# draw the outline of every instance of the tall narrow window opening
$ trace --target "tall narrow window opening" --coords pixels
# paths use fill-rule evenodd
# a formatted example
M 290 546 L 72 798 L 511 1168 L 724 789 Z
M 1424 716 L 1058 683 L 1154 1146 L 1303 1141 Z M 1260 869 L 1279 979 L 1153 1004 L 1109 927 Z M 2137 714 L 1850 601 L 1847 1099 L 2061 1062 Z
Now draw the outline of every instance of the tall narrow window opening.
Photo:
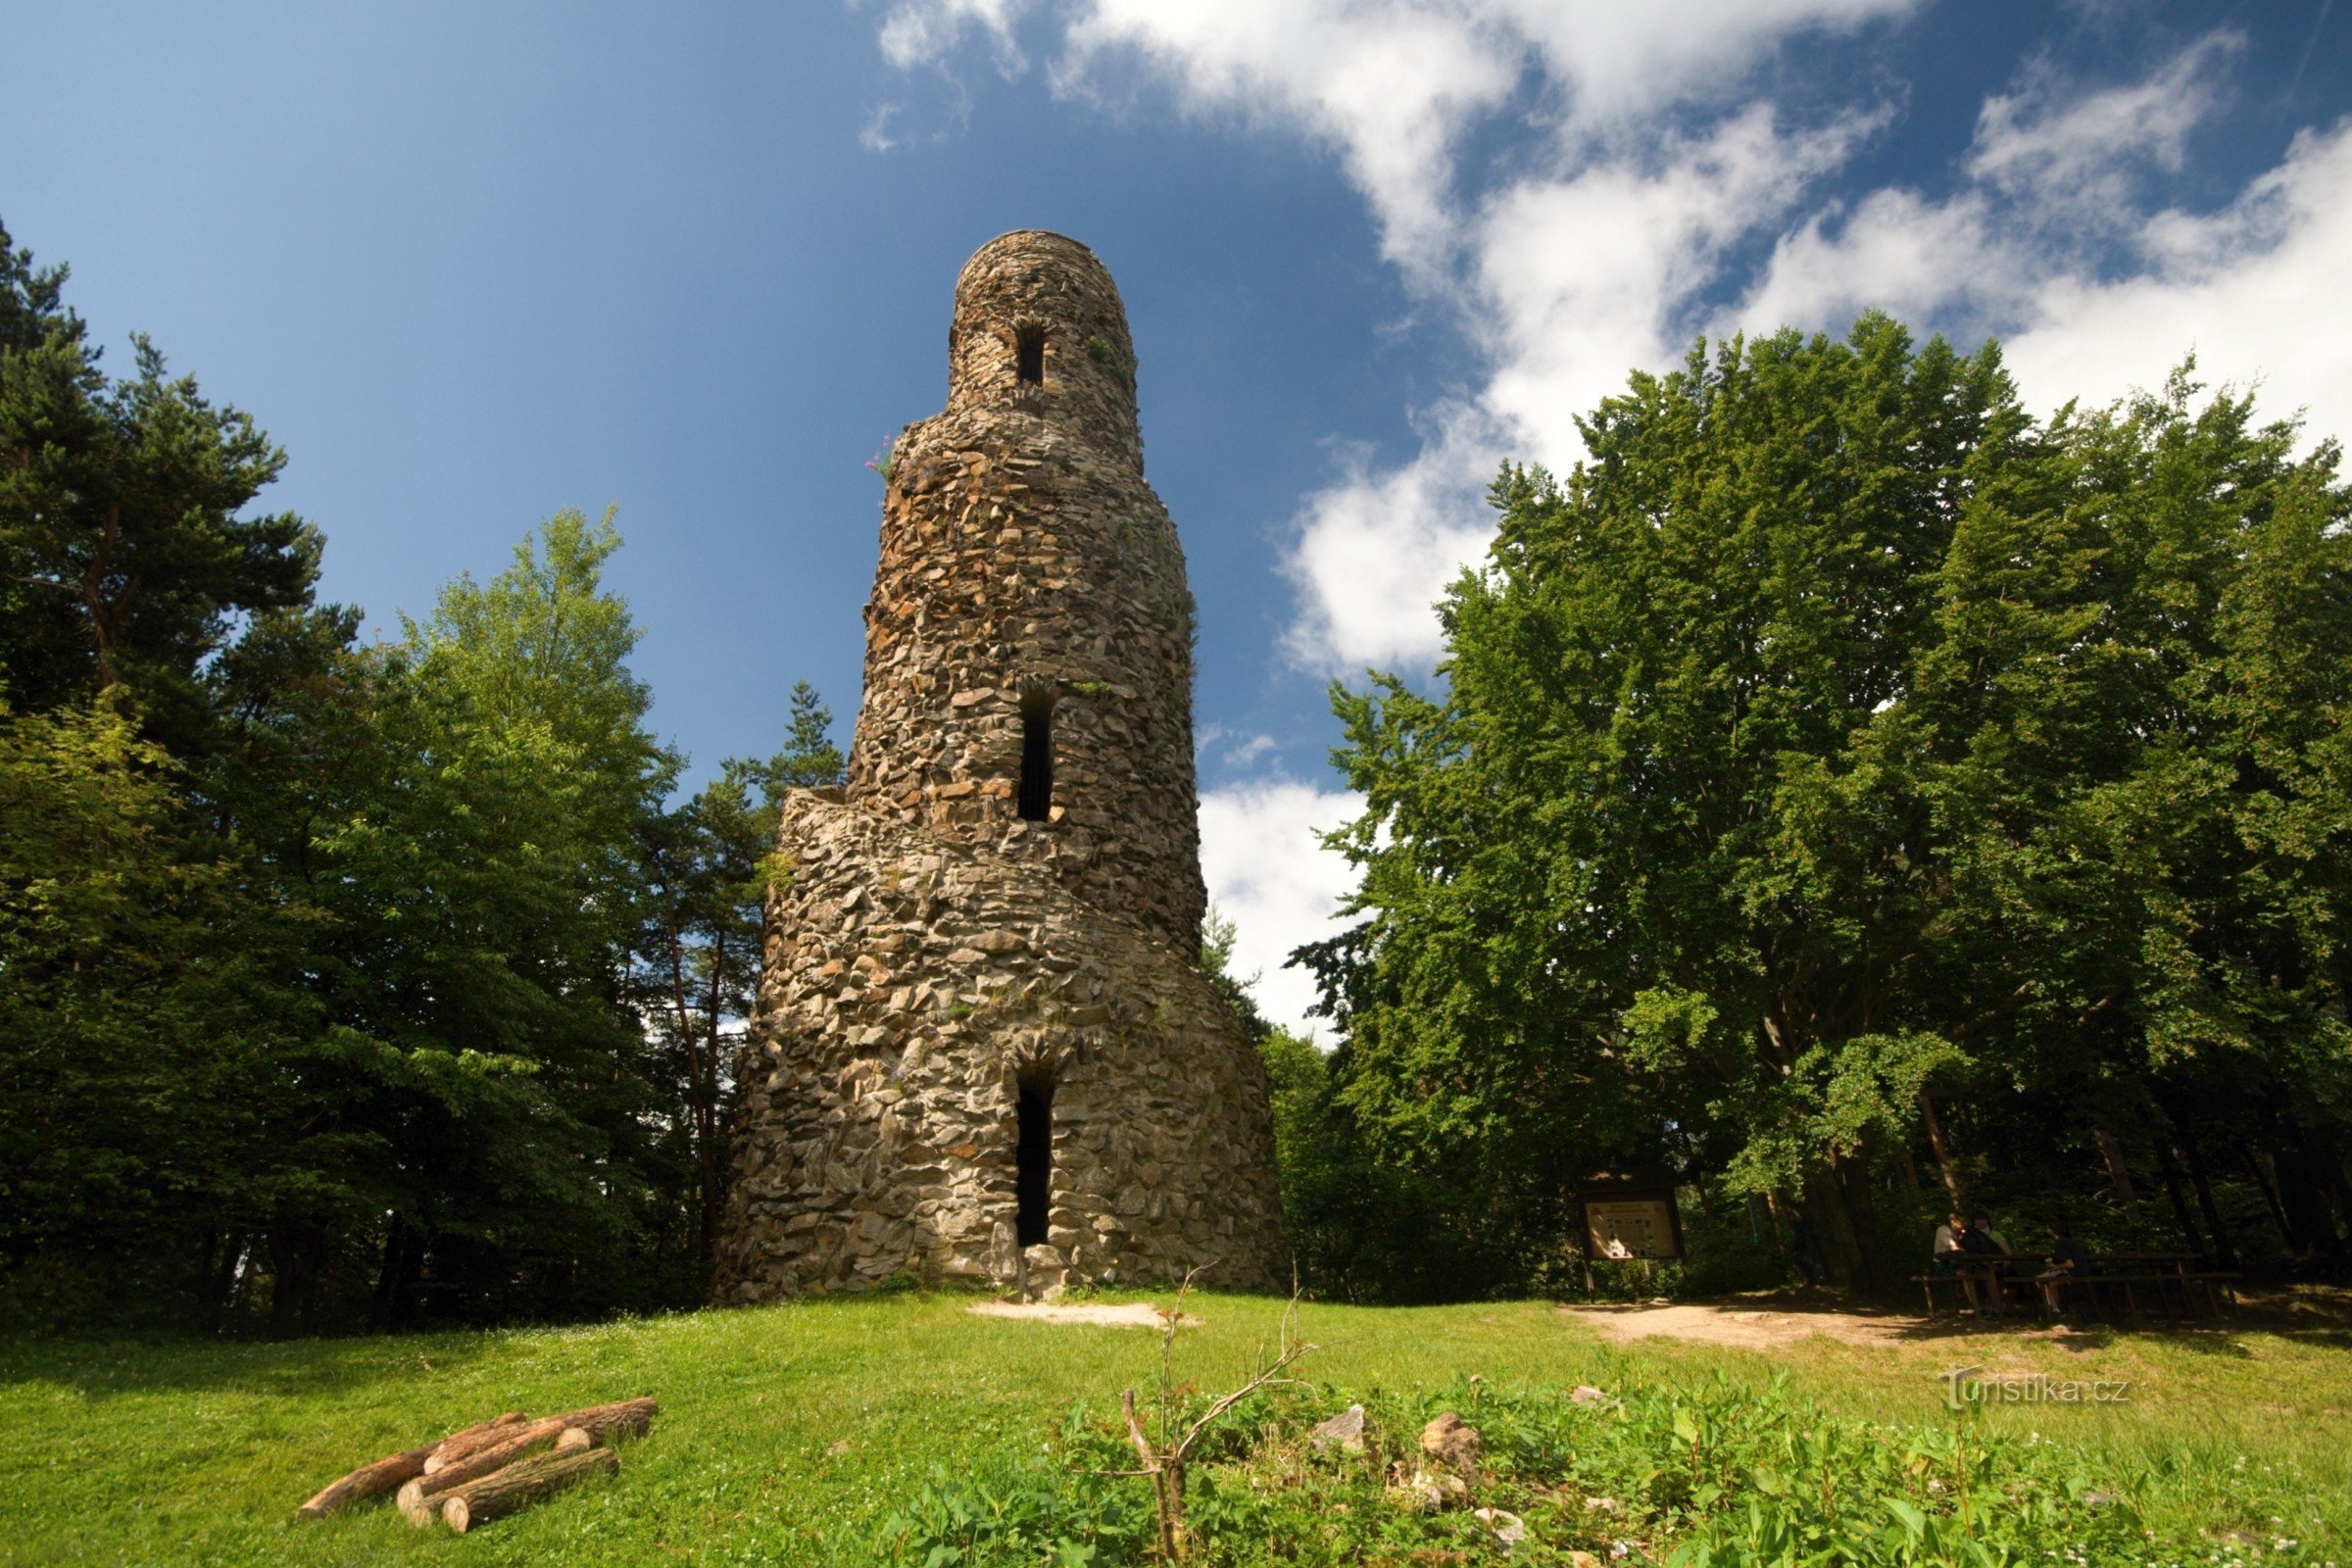
M 1045 346 L 1045 328 L 1039 323 L 1022 323 L 1015 328 L 1016 373 L 1019 382 L 1042 385 Z
M 1022 706 L 1022 755 L 1017 793 L 1017 812 L 1022 819 L 1044 822 L 1050 820 L 1053 803 L 1054 750 L 1052 728 L 1052 693 L 1025 696 Z
M 1017 1107 L 1018 1134 L 1016 1155 L 1016 1237 L 1021 1248 L 1043 1244 L 1048 1240 L 1051 1196 L 1053 1081 L 1042 1078 L 1023 1081 L 1019 1086 Z

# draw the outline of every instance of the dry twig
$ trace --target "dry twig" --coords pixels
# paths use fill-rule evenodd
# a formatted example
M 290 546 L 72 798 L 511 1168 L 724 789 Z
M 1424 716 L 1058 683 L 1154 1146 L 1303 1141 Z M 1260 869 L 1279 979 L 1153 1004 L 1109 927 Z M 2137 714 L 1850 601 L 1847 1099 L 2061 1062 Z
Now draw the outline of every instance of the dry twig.
M 1188 1544 L 1184 1516 L 1188 1458 L 1196 1443 L 1219 1418 L 1250 1396 L 1267 1387 L 1298 1382 L 1281 1375 L 1301 1356 L 1318 1348 L 1296 1339 L 1296 1321 L 1299 1300 L 1296 1288 L 1284 1311 L 1275 1353 L 1247 1383 L 1215 1400 L 1176 1438 L 1173 1351 L 1187 1295 L 1199 1268 L 1188 1272 L 1178 1292 L 1174 1307 L 1166 1313 L 1162 1335 L 1159 1402 L 1160 1443 L 1154 1446 L 1138 1411 L 1135 1390 L 1122 1391 L 1121 1403 L 1130 1441 L 1144 1466 L 1140 1474 L 1153 1481 L 1160 1557 L 1169 1564 L 1184 1561 Z

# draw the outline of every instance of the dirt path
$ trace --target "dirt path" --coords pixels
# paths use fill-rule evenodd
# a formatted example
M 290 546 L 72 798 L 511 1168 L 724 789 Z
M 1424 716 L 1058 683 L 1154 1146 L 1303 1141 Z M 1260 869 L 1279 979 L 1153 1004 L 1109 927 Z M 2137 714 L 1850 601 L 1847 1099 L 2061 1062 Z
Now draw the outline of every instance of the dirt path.
M 1774 1311 L 1695 1304 L 1562 1306 L 1560 1310 L 1622 1340 L 1660 1337 L 1768 1351 L 1819 1334 L 1844 1344 L 1871 1346 L 1899 1344 L 1933 1334 L 1936 1327 L 1926 1318 L 1880 1312 L 1829 1310 Z
M 982 1301 L 968 1308 L 975 1315 L 1054 1323 L 1159 1328 L 1164 1322 L 1159 1310 L 1148 1301 L 1121 1303 L 1020 1303 L 1004 1301 Z M 1200 1326 L 1202 1320 L 1188 1314 L 1181 1320 L 1184 1327 Z

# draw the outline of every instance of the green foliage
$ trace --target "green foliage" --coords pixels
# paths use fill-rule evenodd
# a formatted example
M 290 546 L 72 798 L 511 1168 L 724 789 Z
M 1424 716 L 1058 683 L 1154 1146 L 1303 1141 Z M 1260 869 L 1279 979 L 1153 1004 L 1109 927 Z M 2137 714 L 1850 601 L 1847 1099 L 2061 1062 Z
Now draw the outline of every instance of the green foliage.
M 142 343 L 135 377 L 110 383 L 62 298 L 63 270 L 37 270 L 0 235 L 0 556 L 7 557 L 0 651 L 0 1322 L 50 1328 L 90 1321 L 210 1329 L 267 1323 L 281 1334 L 416 1320 L 571 1316 L 700 1299 L 732 1041 L 758 969 L 759 905 L 780 791 L 840 776 L 821 699 L 799 687 L 781 754 L 738 763 L 674 810 L 666 802 L 681 764 L 649 729 L 650 693 L 628 668 L 639 629 L 602 576 L 620 540 L 612 520 L 559 513 L 486 584 L 460 577 L 393 646 L 355 647 L 357 612 L 313 602 L 320 539 L 295 518 L 242 514 L 284 460 L 244 415 L 211 407 Z
M 273 1051 L 286 1044 L 291 1020 L 270 985 L 268 955 L 284 940 L 285 917 L 245 898 L 228 868 L 191 855 L 178 836 L 174 779 L 163 752 L 138 734 L 119 692 L 52 714 L 0 714 L 0 1328 L 55 1328 L 88 1315 L 142 1315 L 144 1291 L 185 1292 L 212 1259 L 190 1257 L 189 1237 L 211 1237 L 259 1199 L 279 1164 L 270 1113 Z M 160 1255 L 186 1272 L 155 1268 Z
M 1150 1517 L 1150 1489 L 1109 1422 L 1114 1392 L 1152 1376 L 1158 1346 L 1148 1332 L 997 1321 L 971 1314 L 968 1295 L 863 1296 L 554 1329 L 242 1343 L 0 1342 L 0 1466 L 13 1480 L 0 1564 L 362 1568 L 462 1559 L 511 1568 L 578 1562 L 867 1563 L 893 1516 L 914 1516 L 934 1470 L 1029 1496 L 1004 1511 L 1119 1560 L 1120 1546 L 1099 1538 Z M 1304 1307 L 1301 1330 L 1326 1348 L 1300 1370 L 1324 1386 L 1299 1402 L 1260 1402 L 1222 1429 L 1193 1491 L 1230 1560 L 1281 1561 L 1260 1544 L 1278 1528 L 1320 1552 L 1324 1526 L 1434 1533 L 1381 1497 L 1372 1467 L 1408 1451 L 1426 1415 L 1450 1406 L 1483 1429 L 1512 1490 L 1571 1477 L 1553 1512 L 1518 1507 L 1546 1550 L 1631 1539 L 1658 1553 L 1682 1543 L 1655 1509 L 1690 1475 L 1672 1404 L 1709 1425 L 1701 1471 L 1720 1453 L 1788 1478 L 1799 1466 L 1772 1447 L 1771 1401 L 1821 1414 L 1796 1426 L 1848 1455 L 1867 1434 L 1888 1452 L 1857 1455 L 1856 1498 L 1905 1491 L 1904 1454 L 1950 1430 L 1937 1370 L 2022 1351 L 2015 1335 L 1974 1334 L 1866 1348 L 1816 1339 L 1772 1355 L 1654 1340 L 1618 1348 L 1544 1304 L 1427 1308 Z M 2200 1564 L 2243 1531 L 2284 1566 L 2337 1560 L 2352 1527 L 2352 1368 L 2328 1333 L 2270 1332 L 2241 1322 L 2207 1337 L 2075 1335 L 2044 1368 L 2054 1376 L 2133 1379 L 2129 1405 L 1972 1407 L 1996 1470 L 2054 1494 L 2074 1482 L 2123 1500 L 2077 1517 L 2132 1512 L 2156 1538 L 2140 1563 Z M 314 1527 L 290 1522 L 291 1504 L 347 1468 L 504 1408 L 564 1409 L 636 1390 L 660 1395 L 663 1408 L 648 1438 L 624 1450 L 620 1478 L 467 1538 L 421 1535 L 382 1504 Z M 1195 1293 L 1179 1368 L 1213 1395 L 1247 1377 L 1252 1346 L 1272 1335 L 1282 1302 Z M 1296 1453 L 1302 1425 L 1338 1409 L 1352 1389 L 1374 1412 L 1378 1456 L 1353 1462 Z M 1558 1392 L 1585 1383 L 1624 1396 L 1633 1414 L 1559 1408 Z M 1586 1517 L 1585 1496 L 1607 1496 L 1643 1514 Z M 1745 1513 L 1736 1494 L 1711 1510 L 1726 1530 Z M 1649 1465 L 1668 1465 L 1656 1499 L 1637 1486 Z M 1922 1482 L 1932 1518 L 1951 1499 Z M 1749 1393 L 1717 1392 L 1719 1368 Z M 1260 1535 L 1241 1512 L 1262 1500 Z M 2169 1545 L 2205 1537 L 2193 1557 Z
M 727 1160 L 724 1139 L 732 1054 L 742 1044 L 761 962 L 762 908 L 770 884 L 783 872 L 776 850 L 783 794 L 788 789 L 838 785 L 845 760 L 829 737 L 832 716 L 814 688 L 803 681 L 791 693 L 786 747 L 769 759 L 724 760 L 716 780 L 646 825 L 648 877 L 634 982 L 661 1082 L 673 1089 L 661 1113 L 672 1168 L 690 1175 L 693 1220 L 678 1241 L 699 1268 L 707 1267 L 720 1207 Z
M 1923 1096 L 1945 1098 L 1953 1177 L 2043 1202 L 2052 1189 L 2118 1191 L 2093 1145 L 2110 1134 L 2147 1162 L 2246 1144 L 2300 1171 L 2301 1245 L 2336 1250 L 2352 1064 L 2340 922 L 2352 885 L 2341 754 L 2352 691 L 2352 540 L 2332 444 L 2296 459 L 2292 426 L 2256 427 L 2246 398 L 2197 399 L 2184 371 L 2158 395 L 2038 426 L 2020 409 L 1994 347 L 1965 356 L 1872 314 L 1841 343 L 1790 333 L 1695 350 L 1677 373 L 1638 376 L 1582 423 L 1591 457 L 1567 479 L 1507 466 L 1492 491 L 1502 520 L 1489 562 L 1447 593 L 1443 697 L 1387 676 L 1333 697 L 1348 737 L 1336 758 L 1368 808 L 1331 840 L 1360 870 L 1353 930 L 1305 953 L 1347 1036 L 1333 1077 L 1379 1158 L 1454 1187 L 1505 1279 L 1531 1284 L 1562 1243 L 1578 1180 L 1643 1162 L 1779 1197 L 1801 1220 L 1799 1251 L 1847 1284 L 1886 1278 L 1925 1237 L 1881 1222 L 1887 1181 L 1924 1163 Z
M 200 690 L 205 664 L 233 644 L 246 621 L 309 605 L 322 544 L 316 530 L 291 514 L 238 515 L 282 467 L 285 458 L 244 414 L 206 403 L 192 377 L 169 378 L 162 356 L 145 338 L 135 338 L 135 374 L 118 383 L 105 376 L 79 319 L 61 303 L 65 269 L 37 270 L 0 225 L 0 686 L 20 709 L 45 711 L 122 683 L 136 693 L 149 730 L 183 754 L 202 745 L 208 712 Z
M 1107 1568 L 1111 1564 L 1145 1561 L 1153 1536 L 1149 1502 L 1097 1468 L 1046 1465 L 994 1450 L 983 1454 L 952 1478 L 944 1466 L 935 1467 L 899 1511 L 888 1517 L 874 1534 L 871 1561 L 916 1568 Z M 1060 1446 L 1066 1450 L 1074 1437 L 1081 1453 L 1102 1458 L 1104 1444 L 1083 1425 L 1083 1412 L 1074 1411 Z
M 1135 384 L 1136 365 L 1121 356 L 1114 345 L 1101 336 L 1092 336 L 1087 341 L 1087 348 L 1090 358 L 1132 391 Z
M 1940 1424 L 1893 1425 L 1842 1418 L 1791 1394 L 1784 1381 L 1759 1386 L 1722 1378 L 1651 1381 L 1601 1402 L 1579 1404 L 1558 1387 L 1491 1388 L 1469 1381 L 1423 1393 L 1294 1388 L 1252 1397 L 1229 1416 L 1209 1456 L 1193 1470 L 1192 1560 L 1208 1568 L 1275 1561 L 1332 1565 L 1482 1556 L 1495 1547 L 1490 1530 L 1466 1508 L 1430 1511 L 1412 1505 L 1403 1485 L 1428 1464 L 1416 1438 L 1441 1410 L 1458 1412 L 1482 1434 L 1476 1503 L 1519 1516 L 1526 1534 L 1512 1560 L 1565 1568 L 1581 1553 L 1670 1568 L 1755 1568 L 1802 1561 L 1864 1568 L 2003 1568 L 2064 1552 L 2071 1563 L 2128 1565 L 2205 1552 L 2203 1536 L 2173 1523 L 2154 1529 L 2133 1502 L 2134 1481 L 2061 1444 L 2002 1436 L 1966 1414 Z M 1059 1440 L 1022 1461 L 992 1456 L 956 1482 L 938 1471 L 876 1536 L 877 1560 L 935 1568 L 1039 1563 L 1139 1564 L 1151 1561 L 1145 1489 L 1123 1476 L 1123 1440 L 1109 1418 L 1089 1421 L 1083 1407 L 1071 1411 Z M 1355 1401 L 1368 1411 L 1364 1452 L 1317 1451 L 1302 1440 L 1316 1419 Z

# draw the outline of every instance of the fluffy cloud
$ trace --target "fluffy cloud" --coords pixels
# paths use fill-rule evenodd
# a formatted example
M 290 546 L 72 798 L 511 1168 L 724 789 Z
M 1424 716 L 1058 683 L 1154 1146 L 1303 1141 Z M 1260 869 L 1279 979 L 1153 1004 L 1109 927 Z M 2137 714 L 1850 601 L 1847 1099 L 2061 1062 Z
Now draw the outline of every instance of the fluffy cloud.
M 1269 781 L 1203 793 L 1200 807 L 1203 873 L 1213 905 L 1236 925 L 1235 971 L 1241 976 L 1259 975 L 1253 994 L 1268 1017 L 1289 1027 L 1307 1029 L 1306 1010 L 1316 1001 L 1311 980 L 1300 970 L 1283 968 L 1293 949 L 1340 930 L 1331 918 L 1342 898 L 1353 889 L 1348 864 L 1322 850 L 1316 835 L 1339 826 L 1361 811 L 1361 801 L 1352 795 L 1287 781 Z
M 1504 456 L 1566 466 L 1578 453 L 1572 416 L 1619 382 L 1627 366 L 1656 363 L 1686 340 L 1690 296 L 1716 274 L 1726 249 L 1788 207 L 1878 119 L 1870 109 L 1817 127 L 1786 127 L 1768 105 L 1748 105 L 1690 134 L 1660 134 L 1657 118 L 1741 79 L 1777 48 L 1815 29 L 1846 29 L 1912 10 L 1918 0 L 1748 0 L 1744 3 L 1562 4 L 1557 0 L 1085 0 L 1061 10 L 1060 91 L 1109 95 L 1140 79 L 1163 83 L 1189 112 L 1234 116 L 1334 148 L 1378 220 L 1385 253 L 1417 288 L 1462 324 L 1489 357 L 1492 374 L 1479 392 L 1419 411 L 1422 450 L 1393 466 L 1345 446 L 1334 482 L 1302 502 L 1286 568 L 1300 603 L 1285 646 L 1302 666 L 1346 673 L 1369 664 L 1426 664 L 1439 649 L 1433 600 L 1492 535 L 1482 493 Z M 1514 109 L 1530 129 L 1519 174 L 1494 190 L 1465 189 L 1460 148 L 1469 130 Z M 958 0 L 921 0 L 925 16 Z
M 1013 24 L 1026 6 L 1023 0 L 899 0 L 886 14 L 879 32 L 879 44 L 886 60 L 901 70 L 938 64 L 960 46 L 974 30 L 987 36 L 1004 67 L 1016 71 L 1025 65 L 1015 42 Z
M 2065 274 L 2043 279 L 2004 348 L 2023 388 L 2046 403 L 2076 394 L 2104 401 L 2158 382 L 2185 351 L 2197 352 L 2201 376 L 2261 391 L 2263 408 L 2275 416 L 2306 410 L 2316 431 L 2338 434 L 2352 429 L 2352 360 L 2337 327 L 2352 263 L 2352 122 L 2324 131 L 2300 134 L 2280 167 L 2264 174 L 2230 207 L 2207 218 L 2167 211 L 2148 220 L 2137 235 L 2149 267 L 2138 274 L 2104 280 Z
M 2100 403 L 2157 383 L 2191 350 L 2206 379 L 2261 389 L 2266 409 L 2278 415 L 2305 409 L 2323 431 L 2352 427 L 2352 357 L 2322 323 L 2340 309 L 2341 279 L 2352 272 L 2352 122 L 2299 134 L 2283 159 L 2218 213 L 2146 210 L 2139 196 L 2149 170 L 2178 167 L 2185 137 L 2222 97 L 2215 76 L 2241 47 L 2235 34 L 2218 33 L 2191 45 L 2141 82 L 2073 96 L 2039 72 L 2022 91 L 1986 102 L 1966 165 L 1971 180 L 1939 202 L 1900 188 L 1873 191 L 1846 213 L 1820 213 L 1784 237 L 1745 299 L 1716 321 L 1717 330 L 1787 323 L 1834 330 L 1869 304 L 1965 340 L 1996 333 L 2026 396 L 2046 408 L 2073 396 Z
M 901 66 L 936 62 L 971 35 L 1016 63 L 1015 30 L 1030 13 L 1052 33 L 1055 90 L 1109 97 L 1156 84 L 1189 112 L 1229 116 L 1334 149 L 1379 222 L 1385 254 L 1485 355 L 1481 385 L 1417 414 L 1421 449 L 1389 465 L 1345 445 L 1330 484 L 1301 501 L 1287 565 L 1300 608 L 1286 643 L 1302 666 L 1345 673 L 1374 662 L 1425 666 L 1439 647 L 1430 602 L 1492 535 L 1480 492 L 1504 455 L 1567 466 L 1581 452 L 1572 420 L 1635 368 L 1670 364 L 1694 331 L 1841 326 L 1868 304 L 1962 339 L 1999 332 L 2031 396 L 2112 395 L 2154 381 L 2192 344 L 2213 376 L 2264 383 L 2270 401 L 2340 423 L 2351 410 L 2341 356 L 2302 309 L 2348 268 L 2344 130 L 2312 133 L 2225 212 L 2204 217 L 2149 210 L 2150 177 L 2181 168 L 2190 136 L 2222 101 L 2243 38 L 2224 29 L 2193 42 L 2136 82 L 2085 88 L 2036 61 L 1984 104 L 1954 190 L 1935 198 L 1896 187 L 1827 200 L 1819 187 L 1886 118 L 1877 101 L 1797 124 L 1751 92 L 1759 65 L 1811 35 L 1851 30 L 1914 11 L 1919 0 L 1666 0 L 1644 5 L 1516 0 L 902 0 L 883 21 L 884 51 Z M 1470 131 L 1504 127 L 1508 158 L 1464 167 Z

